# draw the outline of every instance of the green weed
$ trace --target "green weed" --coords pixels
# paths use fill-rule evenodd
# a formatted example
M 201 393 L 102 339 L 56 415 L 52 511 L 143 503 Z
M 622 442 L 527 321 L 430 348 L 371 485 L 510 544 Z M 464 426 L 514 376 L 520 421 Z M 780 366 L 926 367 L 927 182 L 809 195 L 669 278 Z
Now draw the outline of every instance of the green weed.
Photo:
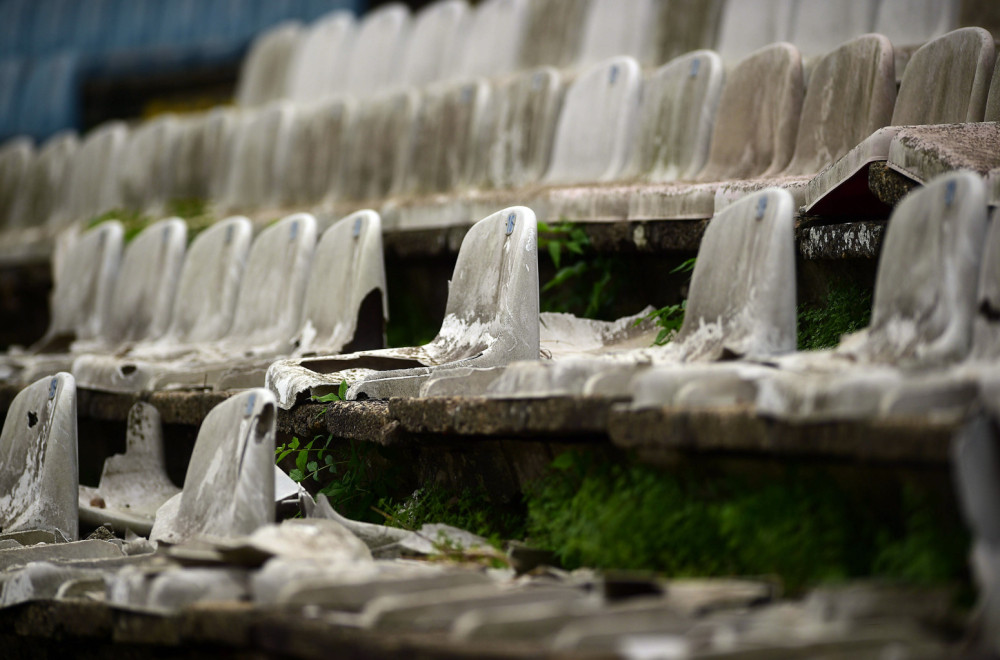
M 872 292 L 854 284 L 833 282 L 830 287 L 824 305 L 801 305 L 798 314 L 798 350 L 813 350 L 835 347 L 843 335 L 861 330 L 868 325 L 871 312 Z

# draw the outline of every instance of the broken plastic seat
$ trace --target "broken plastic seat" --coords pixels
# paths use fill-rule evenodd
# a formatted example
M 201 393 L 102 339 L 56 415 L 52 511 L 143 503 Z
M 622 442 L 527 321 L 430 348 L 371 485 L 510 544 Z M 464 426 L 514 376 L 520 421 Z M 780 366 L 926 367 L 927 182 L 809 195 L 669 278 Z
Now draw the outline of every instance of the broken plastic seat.
M 871 164 L 887 160 L 891 142 L 902 126 L 982 121 L 995 60 L 995 48 L 992 34 L 981 28 L 961 28 L 926 44 L 914 53 L 903 74 L 889 126 L 878 130 L 843 156 L 821 171 L 807 184 L 805 192 L 805 210 L 812 214 L 856 213 L 883 208 L 874 201 L 868 189 L 868 171 Z
M 708 157 L 704 167 L 690 180 L 647 185 L 637 189 L 629 197 L 627 215 L 628 220 L 711 218 L 714 211 L 716 190 L 727 181 L 777 175 L 787 167 L 794 153 L 803 100 L 804 85 L 801 55 L 792 44 L 778 43 L 764 48 L 748 56 L 728 72 L 715 117 Z
M 160 415 L 156 408 L 148 403 L 138 402 L 128 411 L 125 453 L 109 457 L 105 462 L 98 487 L 79 486 L 79 515 L 82 522 L 95 528 L 109 522 L 113 529 L 123 534 L 128 530 L 141 535 L 149 535 L 156 511 L 169 499 L 181 491 L 170 480 L 166 472 Z
M 893 211 L 883 244 L 876 280 L 871 322 L 867 329 L 843 338 L 836 349 L 798 353 L 770 360 L 777 369 L 773 375 L 759 381 L 758 412 L 775 417 L 820 419 L 870 416 L 891 412 L 890 408 L 911 412 L 896 383 L 932 377 L 932 370 L 950 367 L 967 358 L 972 346 L 978 287 L 987 229 L 986 190 L 982 178 L 971 172 L 946 174 L 906 196 Z M 966 389 L 962 379 L 945 379 L 942 384 L 951 390 L 948 406 Z M 912 385 L 914 394 L 928 386 L 926 382 Z
M 0 538 L 27 532 L 40 532 L 51 537 L 50 542 L 76 541 L 78 533 L 78 514 L 76 489 L 78 481 L 76 393 L 75 380 L 69 373 L 60 373 L 40 379 L 20 391 L 9 406 L 0 437 Z
M 74 365 L 90 387 L 114 391 L 146 391 L 150 390 L 212 387 L 218 377 L 241 361 L 287 354 L 292 351 L 295 334 L 298 330 L 305 286 L 316 244 L 316 220 L 310 214 L 293 214 L 264 229 L 252 243 L 240 276 L 233 280 L 217 280 L 218 285 L 229 283 L 228 287 L 216 288 L 217 302 L 223 304 L 222 294 L 232 295 L 232 286 L 238 286 L 230 324 L 222 335 L 210 340 L 163 348 L 148 347 L 136 359 L 116 360 L 81 358 Z M 192 287 L 197 287 L 197 278 L 188 281 Z M 224 232 L 215 236 L 225 239 Z
M 228 537 L 251 534 L 260 527 L 274 521 L 274 460 L 276 411 L 274 397 L 269 391 L 257 388 L 236 394 L 212 409 L 202 422 L 185 477 L 183 491 L 166 501 L 157 511 L 150 540 L 176 543 L 199 536 Z
M 796 210 L 804 204 L 806 186 L 815 175 L 861 143 L 875 131 L 889 124 L 892 116 L 896 93 L 892 43 L 882 35 L 870 34 L 851 40 L 818 59 L 811 70 L 801 112 L 794 152 L 788 166 L 773 176 L 735 181 L 721 185 L 715 192 L 714 208 L 718 210 L 750 191 L 775 186 L 786 188 L 793 194 Z M 830 90 L 838 90 L 831 97 Z
M 197 236 L 188 250 L 179 278 L 169 327 L 161 337 L 134 345 L 129 350 L 111 355 L 82 355 L 73 361 L 73 372 L 80 386 L 90 389 L 114 391 L 141 391 L 147 385 L 150 374 L 148 363 L 152 361 L 174 359 L 196 351 L 199 345 L 222 338 L 231 326 L 235 312 L 236 300 L 252 235 L 251 223 L 245 217 L 233 217 L 217 222 Z
M 306 285 L 300 326 L 292 342 L 294 355 L 330 354 L 385 347 L 385 328 L 388 317 L 387 289 L 383 255 L 381 222 L 378 214 L 370 210 L 362 210 L 352 214 L 331 225 L 323 234 L 316 248 Z M 239 389 L 264 386 L 266 370 L 275 358 L 269 357 L 253 360 L 233 360 L 214 386 L 219 390 Z
M 496 366 L 520 359 L 537 359 L 539 349 L 537 244 L 535 213 L 524 207 L 510 207 L 477 222 L 464 237 L 450 285 L 444 320 L 438 335 L 429 343 L 420 347 L 386 349 L 312 358 L 276 361 L 267 371 L 267 387 L 274 392 L 281 408 L 290 408 L 303 396 L 336 392 L 343 381 L 349 383 L 348 397 L 416 396 L 423 381 L 438 369 L 468 366 Z
M 533 398 L 589 394 L 607 397 L 626 396 L 629 376 L 649 365 L 728 360 L 739 357 L 765 357 L 794 351 L 796 339 L 795 287 L 794 211 L 790 194 L 782 189 L 768 189 L 746 197 L 714 216 L 704 233 L 691 283 L 688 302 L 682 327 L 666 346 L 602 352 L 595 350 L 593 357 L 511 364 L 486 388 L 486 395 L 498 398 Z M 603 387 L 588 387 L 591 381 L 604 378 Z
M 891 169 L 919 183 L 926 183 L 937 176 L 951 171 L 968 170 L 987 176 L 991 170 L 1000 167 L 1000 122 L 968 122 L 966 123 L 900 127 L 890 143 L 886 165 Z

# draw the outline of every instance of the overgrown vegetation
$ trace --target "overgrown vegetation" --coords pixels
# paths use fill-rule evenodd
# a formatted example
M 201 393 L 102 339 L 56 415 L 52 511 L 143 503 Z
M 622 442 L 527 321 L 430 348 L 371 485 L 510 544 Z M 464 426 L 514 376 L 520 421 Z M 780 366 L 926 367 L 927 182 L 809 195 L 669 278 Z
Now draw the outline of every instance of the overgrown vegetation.
M 660 329 L 653 343 L 657 346 L 662 346 L 670 342 L 683 324 L 687 301 L 686 299 L 678 303 L 655 310 L 635 323 L 636 327 L 643 321 L 653 321 Z M 671 271 L 670 274 L 693 272 L 697 259 L 696 257 L 685 261 Z
M 188 226 L 187 239 L 189 244 L 201 231 L 208 228 L 218 219 L 211 214 L 206 201 L 199 199 L 176 199 L 168 202 L 164 211 L 163 218 L 174 216 L 183 218 Z M 151 224 L 162 218 L 152 216 L 136 210 L 121 208 L 112 209 L 92 218 L 87 224 L 87 229 L 108 220 L 117 220 L 122 223 L 124 230 L 124 240 L 127 244 L 144 229 Z
M 735 477 L 700 478 L 670 475 L 646 466 L 611 464 L 568 452 L 555 459 L 551 476 L 538 484 L 527 496 L 527 531 L 532 544 L 554 551 L 565 566 L 656 570 L 672 576 L 779 575 L 791 591 L 819 582 L 872 575 L 924 583 L 955 580 L 964 576 L 967 538 L 960 525 L 938 511 L 928 497 L 908 490 L 902 504 L 903 528 L 894 530 L 830 481 L 811 475 L 753 484 Z
M 797 342 L 799 350 L 813 350 L 835 347 L 843 335 L 861 330 L 869 324 L 872 300 L 872 292 L 854 283 L 839 281 L 832 279 L 825 300 L 822 304 L 801 304 L 798 311 L 798 338 Z
M 278 448 L 278 461 L 293 458 L 292 478 L 329 497 L 333 507 L 350 518 L 416 530 L 426 523 L 445 523 L 477 533 L 499 547 L 502 540 L 523 539 L 533 546 L 552 551 L 564 567 L 651 570 L 670 577 L 691 576 L 779 575 L 792 593 L 818 583 L 870 576 L 904 580 L 918 585 L 965 580 L 968 538 L 960 523 L 929 493 L 905 487 L 900 502 L 880 511 L 829 478 L 814 470 L 770 479 L 698 474 L 671 474 L 642 464 L 608 461 L 587 453 L 567 452 L 554 459 L 547 476 L 530 487 L 520 501 L 499 501 L 482 488 L 454 490 L 431 483 L 401 496 L 392 468 L 374 467 L 378 447 L 365 443 L 336 443 L 322 435 L 305 444 L 295 440 Z
M 538 247 L 541 252 L 547 253 L 555 269 L 555 275 L 541 287 L 541 310 L 548 312 L 566 312 L 589 318 L 609 319 L 612 315 L 612 304 L 621 284 L 625 280 L 623 259 L 612 255 L 599 254 L 592 248 L 590 238 L 580 226 L 564 221 L 554 225 L 538 222 Z

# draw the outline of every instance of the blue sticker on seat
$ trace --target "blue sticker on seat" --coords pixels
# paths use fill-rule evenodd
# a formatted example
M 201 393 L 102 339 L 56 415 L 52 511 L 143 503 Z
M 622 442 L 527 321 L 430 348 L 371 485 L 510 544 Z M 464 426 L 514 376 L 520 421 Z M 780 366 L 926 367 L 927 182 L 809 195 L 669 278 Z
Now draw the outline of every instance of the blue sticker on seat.
M 513 231 L 515 224 L 516 216 L 513 212 L 507 217 L 506 228 L 506 235 L 511 235 Z

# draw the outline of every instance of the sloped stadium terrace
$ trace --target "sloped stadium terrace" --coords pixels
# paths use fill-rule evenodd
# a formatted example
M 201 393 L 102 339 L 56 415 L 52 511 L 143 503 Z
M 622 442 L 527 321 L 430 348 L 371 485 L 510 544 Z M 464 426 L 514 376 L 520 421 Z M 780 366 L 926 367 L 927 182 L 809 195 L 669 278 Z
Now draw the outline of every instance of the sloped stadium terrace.
M 327 0 L 0 0 L 0 411 L 0 642 L 3 657 L 97 656 L 380 657 L 988 657 L 1000 653 L 1000 233 L 995 209 L 1000 201 L 1000 9 L 983 0 L 507 0 L 370 3 Z

